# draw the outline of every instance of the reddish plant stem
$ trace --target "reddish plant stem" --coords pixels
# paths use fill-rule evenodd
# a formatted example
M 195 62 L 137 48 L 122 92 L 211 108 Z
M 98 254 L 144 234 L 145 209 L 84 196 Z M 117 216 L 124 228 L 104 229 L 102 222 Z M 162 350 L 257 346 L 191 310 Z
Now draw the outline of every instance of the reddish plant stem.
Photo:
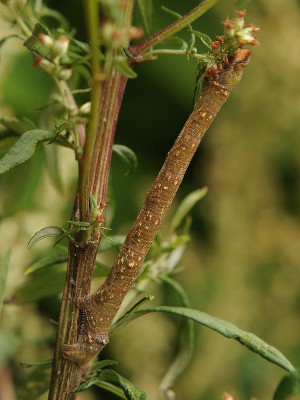
M 69 245 L 69 257 L 66 282 L 63 295 L 59 323 L 56 346 L 54 357 L 50 389 L 49 396 L 49 400 L 72 400 L 76 398 L 76 393 L 70 393 L 79 383 L 84 373 L 84 369 L 78 367 L 78 365 L 63 357 L 62 348 L 64 344 L 70 344 L 77 341 L 80 319 L 78 303 L 78 299 L 86 297 L 90 292 L 90 287 L 94 264 L 98 249 L 100 238 L 100 231 L 94 230 L 89 242 L 83 247 L 72 242 Z M 119 72 L 113 71 L 109 79 L 105 81 L 100 102 L 101 106 L 99 113 L 99 122 L 97 134 L 99 138 L 99 144 L 97 141 L 97 148 L 98 154 L 94 149 L 94 163 L 91 172 L 94 184 L 93 183 L 94 192 L 97 193 L 97 201 L 101 208 L 104 209 L 106 202 L 107 189 L 111 155 L 116 123 L 120 109 L 121 103 L 127 80 Z M 72 220 L 80 221 L 80 211 L 78 195 L 74 205 Z M 109 122 L 103 125 L 103 115 Z M 81 235 L 78 235 L 78 243 L 82 239 Z
M 159 229 L 179 187 L 191 160 L 202 138 L 231 92 L 241 79 L 244 67 L 248 64 L 251 53 L 247 50 L 238 50 L 225 66 L 219 70 L 215 70 L 210 76 L 204 78 L 201 96 L 194 110 L 190 116 L 175 143 L 170 151 L 158 176 L 147 196 L 143 206 L 136 220 L 128 233 L 124 244 L 111 269 L 106 280 L 96 292 L 83 299 L 80 306 L 82 317 L 78 341 L 72 345 L 64 346 L 64 355 L 79 365 L 84 365 L 100 352 L 108 342 L 111 325 L 116 314 L 125 296 L 137 277 L 146 255 Z
M 83 235 L 79 233 L 76 238 L 77 243 L 70 242 L 66 282 L 63 294 L 51 379 L 49 394 L 49 400 L 74 400 L 77 395 L 73 391 L 81 381 L 87 369 L 65 358 L 63 352 L 63 345 L 77 342 L 81 318 L 79 306 L 79 299 L 85 298 L 90 292 L 91 280 L 101 235 L 99 230 L 94 229 L 87 241 L 82 244 Z M 127 79 L 114 69 L 105 81 L 102 88 L 98 109 L 96 132 L 89 130 L 89 146 L 85 148 L 83 156 L 79 164 L 79 183 L 73 209 L 72 220 L 77 221 L 88 220 L 90 216 L 85 214 L 88 207 L 88 196 L 92 191 L 99 207 L 99 212 L 103 212 L 106 202 L 108 180 L 113 143 L 116 126 Z M 130 26 L 131 22 L 134 0 L 128 0 L 123 5 L 124 24 Z

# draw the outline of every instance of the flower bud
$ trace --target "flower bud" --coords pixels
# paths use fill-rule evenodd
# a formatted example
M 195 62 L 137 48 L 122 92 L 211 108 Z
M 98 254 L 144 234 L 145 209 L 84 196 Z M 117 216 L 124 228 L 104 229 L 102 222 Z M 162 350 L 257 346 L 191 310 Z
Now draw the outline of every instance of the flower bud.
M 55 65 L 51 62 L 48 60 L 44 58 L 41 58 L 38 63 L 37 65 L 43 70 L 49 74 L 50 75 L 52 75 L 55 69 Z
M 49 49 L 52 49 L 54 42 L 53 38 L 50 36 L 43 33 L 40 33 L 38 36 L 38 40 L 46 47 Z
M 91 110 L 91 102 L 88 102 L 84 104 L 80 107 L 79 112 L 81 114 L 87 115 L 90 114 Z
M 72 70 L 70 69 L 61 69 L 57 74 L 57 78 L 60 80 L 66 81 L 70 79 L 72 75 Z
M 132 39 L 140 39 L 142 38 L 144 34 L 144 30 L 142 28 L 138 27 L 131 26 L 129 29 L 129 38 Z
M 54 43 L 52 48 L 53 56 L 59 58 L 60 58 L 66 54 L 68 50 L 69 44 L 69 39 L 65 36 L 60 36 Z

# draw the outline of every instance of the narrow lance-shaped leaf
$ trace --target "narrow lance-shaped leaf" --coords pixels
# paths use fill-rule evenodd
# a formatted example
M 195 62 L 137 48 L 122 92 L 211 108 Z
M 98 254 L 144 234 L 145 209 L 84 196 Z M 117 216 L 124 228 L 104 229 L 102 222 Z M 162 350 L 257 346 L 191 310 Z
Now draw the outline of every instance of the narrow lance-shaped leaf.
M 7 128 L 14 132 L 18 134 L 22 134 L 30 130 L 32 130 L 36 128 L 34 122 L 27 118 L 20 118 L 20 119 L 12 117 L 3 117 L 1 118 L 0 119 L 0 123 Z
M 30 249 L 39 241 L 45 238 L 50 237 L 55 237 L 61 235 L 65 233 L 65 230 L 59 227 L 55 226 L 47 226 L 36 232 L 32 238 L 30 240 L 27 245 L 27 248 Z
M 195 205 L 196 203 L 202 199 L 207 193 L 208 190 L 205 186 L 204 188 L 194 191 L 185 197 L 183 201 L 182 201 L 177 209 L 175 214 L 171 222 L 171 230 L 174 231 L 179 228 L 183 220 Z
M 35 129 L 25 132 L 9 150 L 0 161 L 0 174 L 3 174 L 29 160 L 33 156 L 37 144 L 44 141 L 50 140 L 55 137 L 56 133 L 52 131 Z
M 25 362 L 21 361 L 20 363 L 23 368 L 29 368 L 37 366 L 41 366 L 50 365 L 52 364 L 52 359 L 50 359 L 48 360 L 32 362 Z
M 194 342 L 195 341 L 194 322 L 189 319 L 183 319 L 182 324 L 180 327 L 179 336 L 179 344 L 177 353 L 175 358 L 168 370 L 164 376 L 160 385 L 160 389 L 165 394 L 167 398 L 174 398 L 175 394 L 172 389 L 175 384 L 179 378 L 184 372 L 189 364 L 193 354 L 195 345 Z M 167 277 L 161 278 L 174 289 L 179 296 L 183 306 L 186 307 L 190 307 L 190 303 L 187 295 L 185 291 L 180 284 L 176 281 L 166 276 Z
M 130 173 L 135 171 L 137 167 L 137 158 L 135 154 L 131 149 L 126 146 L 118 144 L 113 145 L 113 152 L 115 152 L 120 158 L 126 166 L 127 167 L 126 174 L 127 175 Z
M 0 314 L 2 308 L 5 292 L 6 287 L 7 277 L 9 266 L 10 257 L 11 253 L 11 249 L 9 249 L 5 254 L 0 265 Z
M 15 289 L 11 297 L 10 302 L 17 304 L 24 304 L 37 301 L 46 297 L 58 295 L 63 291 L 66 275 L 66 266 L 61 263 L 54 265 L 49 263 L 47 268 L 45 266 L 40 265 L 40 268 L 31 273 L 28 279 Z M 93 277 L 101 277 L 106 276 L 109 269 L 109 267 L 97 261 L 94 270 Z
M 293 397 L 292 395 L 295 394 L 299 394 L 300 392 L 300 371 L 298 370 L 299 371 L 292 372 L 284 377 L 283 378 L 280 382 L 274 394 L 273 399 L 274 400 L 284 400 L 289 399 Z
M 169 313 L 188 318 L 209 328 L 221 334 L 227 338 L 234 339 L 252 351 L 271 362 L 290 372 L 294 372 L 295 368 L 285 356 L 278 350 L 268 344 L 252 333 L 242 330 L 233 324 L 227 321 L 197 310 L 179 307 L 174 307 L 163 306 L 152 308 L 134 311 L 131 315 L 132 319 L 140 315 L 143 315 L 154 312 L 160 312 Z
M 177 12 L 170 9 L 164 6 L 160 7 L 166 12 L 177 19 L 183 18 L 182 17 L 182 15 Z M 189 32 L 191 32 L 191 37 L 189 47 L 191 50 L 194 47 L 195 43 L 195 36 L 193 32 L 192 34 L 192 27 L 189 23 L 188 28 L 189 26 Z
M 133 79 L 137 77 L 137 74 L 129 65 L 126 58 L 120 58 L 122 59 L 118 59 L 114 60 L 114 65 L 119 72 L 126 77 L 130 79 Z
M 102 239 L 99 246 L 98 252 L 104 252 L 110 250 L 114 248 L 120 248 L 123 244 L 125 240 L 126 237 L 123 235 L 109 235 L 111 236 L 103 237 Z
M 131 308 L 116 321 L 112 326 L 111 331 L 110 329 L 110 334 L 114 333 L 120 328 L 127 324 L 126 323 L 131 321 L 131 314 L 135 311 L 137 310 L 143 305 L 149 301 L 151 301 L 155 298 L 153 296 L 149 295 L 148 295 L 139 300 L 138 302 L 134 304 L 132 308 Z
M 153 10 L 154 12 L 153 4 L 153 0 L 138 0 L 138 4 L 140 12 L 142 16 L 145 29 L 145 30 L 148 36 L 152 34 L 153 16 Z
M 25 271 L 25 275 L 28 275 L 33 273 L 38 270 L 56 265 L 67 262 L 68 258 L 68 251 L 67 247 L 62 247 L 57 251 L 53 252 L 45 257 L 36 261 L 29 265 Z
M 148 398 L 146 394 L 132 383 L 123 377 L 115 371 L 111 370 L 104 370 L 100 373 L 99 377 L 99 381 L 101 378 L 101 380 L 115 384 L 116 384 L 122 388 L 126 397 L 127 400 L 148 400 Z

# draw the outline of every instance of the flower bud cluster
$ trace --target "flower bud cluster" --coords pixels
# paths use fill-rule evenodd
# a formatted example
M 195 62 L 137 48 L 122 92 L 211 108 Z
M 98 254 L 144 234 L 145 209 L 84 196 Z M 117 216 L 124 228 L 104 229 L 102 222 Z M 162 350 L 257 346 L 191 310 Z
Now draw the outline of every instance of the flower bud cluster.
M 42 43 L 45 48 L 49 50 L 50 56 L 49 58 L 45 58 L 41 56 L 36 57 L 33 65 L 41 67 L 47 74 L 55 76 L 59 80 L 67 81 L 72 76 L 72 70 L 63 66 L 61 62 L 63 57 L 67 55 L 69 44 L 69 40 L 66 36 L 62 35 L 55 39 L 51 36 L 43 33 L 39 33 L 38 38 L 39 42 Z
M 260 29 L 254 25 L 250 24 L 247 26 L 245 26 L 244 16 L 245 18 L 246 12 L 244 11 L 236 11 L 236 17 L 231 19 L 227 19 L 224 23 L 225 30 L 224 32 L 224 36 L 226 44 L 229 49 L 229 51 L 233 52 L 239 48 L 243 47 L 247 44 L 253 45 L 257 45 L 258 43 L 255 33 Z

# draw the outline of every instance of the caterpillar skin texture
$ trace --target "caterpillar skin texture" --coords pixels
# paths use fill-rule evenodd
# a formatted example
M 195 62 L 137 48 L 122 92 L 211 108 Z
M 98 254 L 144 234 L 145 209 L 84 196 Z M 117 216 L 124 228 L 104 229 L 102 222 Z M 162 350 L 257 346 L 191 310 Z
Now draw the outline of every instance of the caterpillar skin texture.
M 98 354 L 109 341 L 108 333 L 114 318 L 126 294 L 136 279 L 149 249 L 172 201 L 179 187 L 190 162 L 204 135 L 231 92 L 241 79 L 243 71 L 250 61 L 250 50 L 238 50 L 233 56 L 229 58 L 228 63 L 204 78 L 201 95 L 194 109 L 173 146 L 169 152 L 157 178 L 150 190 L 139 214 L 128 234 L 126 240 L 105 281 L 96 292 L 88 296 L 79 304 L 81 312 L 79 337 L 77 342 L 73 344 L 67 344 L 63 346 L 63 352 L 65 357 L 81 365 L 85 364 Z

